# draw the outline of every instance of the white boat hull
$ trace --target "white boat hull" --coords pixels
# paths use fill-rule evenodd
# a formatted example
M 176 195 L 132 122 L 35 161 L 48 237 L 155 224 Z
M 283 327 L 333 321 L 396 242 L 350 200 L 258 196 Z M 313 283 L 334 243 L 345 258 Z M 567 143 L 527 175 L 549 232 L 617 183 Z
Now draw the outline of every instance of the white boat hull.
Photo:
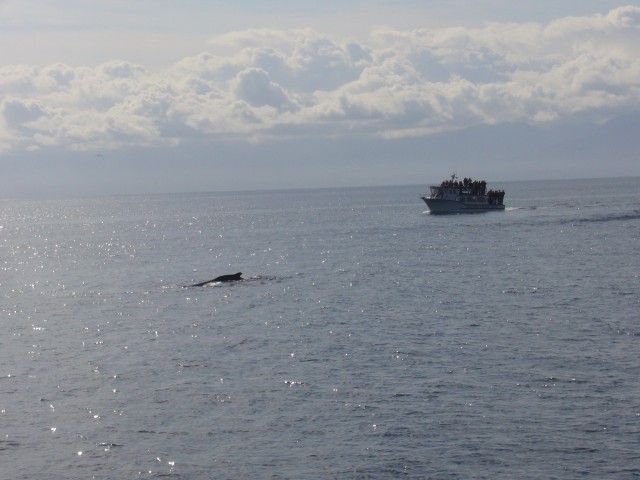
M 503 205 L 495 205 L 487 203 L 475 203 L 471 204 L 456 200 L 433 198 L 425 196 L 422 197 L 429 209 L 431 214 L 446 214 L 469 213 L 477 213 L 491 211 L 503 211 L 506 207 Z

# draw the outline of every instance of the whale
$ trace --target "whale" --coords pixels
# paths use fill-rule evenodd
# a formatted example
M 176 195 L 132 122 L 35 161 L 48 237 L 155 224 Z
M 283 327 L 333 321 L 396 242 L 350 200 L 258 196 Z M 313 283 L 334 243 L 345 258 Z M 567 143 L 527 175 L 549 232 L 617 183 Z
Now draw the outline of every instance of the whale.
M 243 272 L 236 272 L 238 273 L 219 276 L 213 279 L 198 283 L 190 285 L 192 287 L 200 287 L 205 286 L 209 284 L 214 283 L 231 282 L 244 280 L 241 276 Z

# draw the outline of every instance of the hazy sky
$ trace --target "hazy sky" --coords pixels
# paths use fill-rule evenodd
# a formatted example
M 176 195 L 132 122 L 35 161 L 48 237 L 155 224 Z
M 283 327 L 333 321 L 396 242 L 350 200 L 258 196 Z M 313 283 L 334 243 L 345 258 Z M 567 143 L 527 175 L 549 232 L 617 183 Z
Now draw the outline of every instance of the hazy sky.
M 319 2 L 287 0 L 182 1 L 0 0 L 0 161 L 5 195 L 161 192 L 409 183 L 437 180 L 451 172 L 503 179 L 640 174 L 640 161 L 630 159 L 625 127 L 636 138 L 633 122 L 640 117 L 640 2 L 603 0 L 348 0 Z M 594 145 L 584 154 L 572 148 L 585 134 Z M 601 127 L 614 119 L 623 127 L 606 130 Z

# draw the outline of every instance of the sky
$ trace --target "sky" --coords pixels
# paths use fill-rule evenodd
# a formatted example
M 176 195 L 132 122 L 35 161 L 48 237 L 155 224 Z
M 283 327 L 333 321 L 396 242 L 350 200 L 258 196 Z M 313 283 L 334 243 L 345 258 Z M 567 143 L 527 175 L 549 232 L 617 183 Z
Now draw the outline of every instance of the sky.
M 0 0 L 0 168 L 3 186 L 0 197 L 117 194 L 415 184 L 439 181 L 452 173 L 492 181 L 640 175 L 640 1 L 589 0 L 326 0 L 322 2 L 295 0 L 174 1 Z

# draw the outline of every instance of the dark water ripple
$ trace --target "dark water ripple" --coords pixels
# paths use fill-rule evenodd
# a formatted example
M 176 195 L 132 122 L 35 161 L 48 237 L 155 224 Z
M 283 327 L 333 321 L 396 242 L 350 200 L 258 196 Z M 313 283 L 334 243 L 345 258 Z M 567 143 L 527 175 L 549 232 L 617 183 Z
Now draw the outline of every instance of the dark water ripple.
M 640 434 L 640 330 L 637 319 L 640 296 L 640 216 L 639 179 L 505 183 L 510 207 L 505 213 L 431 218 L 418 201 L 419 187 L 113 198 L 44 202 L 4 202 L 0 220 L 1 320 L 4 334 L 0 337 L 0 478 L 326 478 L 535 479 L 634 478 L 640 476 L 637 442 Z M 187 284 L 241 270 L 248 281 L 203 288 L 182 288 Z

